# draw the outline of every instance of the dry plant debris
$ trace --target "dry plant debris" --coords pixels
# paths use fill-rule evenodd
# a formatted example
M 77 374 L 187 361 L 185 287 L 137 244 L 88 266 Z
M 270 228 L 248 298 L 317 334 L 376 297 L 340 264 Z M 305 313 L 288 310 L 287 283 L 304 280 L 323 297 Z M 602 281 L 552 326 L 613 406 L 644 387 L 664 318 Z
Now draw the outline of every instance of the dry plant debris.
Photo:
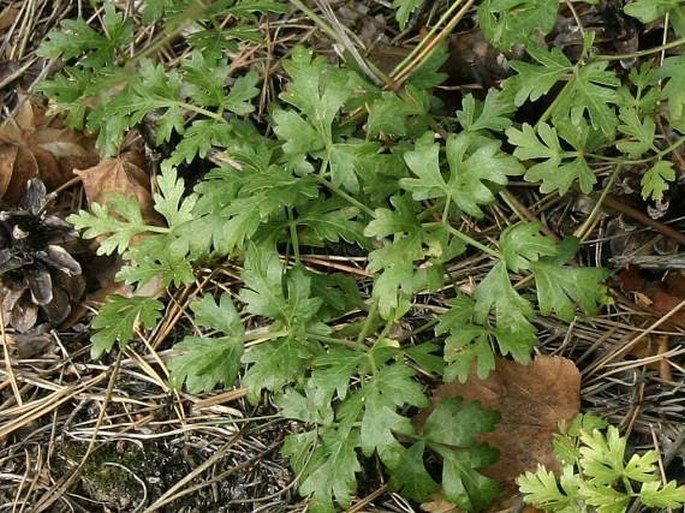
M 90 139 L 82 133 L 78 133 L 62 125 L 60 120 L 47 116 L 44 109 L 33 103 L 28 96 L 18 95 L 16 114 L 7 120 L 0 130 L 0 193 L 5 203 L 16 203 L 20 198 L 29 179 L 40 178 L 51 191 L 73 178 L 73 169 L 94 163 L 99 160 Z
M 0 193 L 2 200 L 3 365 L 0 375 L 0 506 L 38 511 L 334 511 L 414 512 L 431 495 L 433 510 L 477 511 L 520 504 L 513 480 L 542 463 L 553 472 L 566 472 L 548 450 L 555 429 L 581 410 L 600 414 L 623 430 L 577 432 L 574 443 L 586 445 L 574 479 L 591 492 L 607 446 L 637 451 L 648 478 L 639 493 L 605 487 L 588 504 L 603 508 L 602 497 L 622 492 L 619 512 L 643 503 L 667 508 L 684 502 L 683 488 L 667 483 L 683 463 L 682 281 L 678 269 L 683 131 L 682 58 L 685 8 L 676 2 L 444 1 L 351 2 L 150 0 L 137 3 L 30 0 L 2 4 L 0 66 L 6 122 L 0 130 Z M 523 485 L 526 500 L 559 509 L 574 495 L 541 470 Z M 621 246 L 616 212 L 645 228 L 639 247 Z M 627 262 L 643 267 L 623 273 L 609 295 L 605 265 L 617 272 Z M 76 247 L 64 218 L 96 242 Z M 654 457 L 662 449 L 664 479 L 659 484 Z M 26 89 L 50 97 L 49 116 L 38 96 L 27 96 Z M 96 305 L 96 317 L 85 313 L 107 291 L 118 292 Z M 113 267 L 117 282 L 104 277 L 103 266 Z M 554 500 L 539 502 L 540 493 L 555 490 Z

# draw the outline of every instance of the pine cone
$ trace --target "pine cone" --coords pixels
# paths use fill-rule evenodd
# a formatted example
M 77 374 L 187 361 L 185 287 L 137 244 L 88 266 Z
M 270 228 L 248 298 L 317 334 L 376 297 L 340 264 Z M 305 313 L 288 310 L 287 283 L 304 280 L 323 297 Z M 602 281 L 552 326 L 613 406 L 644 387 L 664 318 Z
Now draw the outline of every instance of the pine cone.
M 39 322 L 56 326 L 70 314 L 72 304 L 80 300 L 84 292 L 85 283 L 81 275 L 81 264 L 64 248 L 76 242 L 78 236 L 69 223 L 54 215 L 47 215 L 45 210 L 48 202 L 45 185 L 39 178 L 28 181 L 18 208 L 0 212 L 0 299 L 4 323 L 21 332 L 26 332 Z

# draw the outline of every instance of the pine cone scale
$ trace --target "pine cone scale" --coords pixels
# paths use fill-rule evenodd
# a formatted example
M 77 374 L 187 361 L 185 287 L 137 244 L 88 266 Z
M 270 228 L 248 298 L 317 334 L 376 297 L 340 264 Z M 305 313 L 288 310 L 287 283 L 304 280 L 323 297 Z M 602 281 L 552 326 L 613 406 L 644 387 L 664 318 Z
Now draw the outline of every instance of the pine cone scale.
M 72 304 L 80 301 L 84 291 L 81 264 L 70 254 L 68 247 L 77 247 L 78 235 L 70 224 L 58 217 L 46 213 L 50 198 L 41 179 L 31 179 L 27 183 L 18 207 L 0 211 L 0 301 L 5 323 L 21 333 L 31 330 L 38 323 L 46 323 L 51 326 L 57 326 L 70 314 Z

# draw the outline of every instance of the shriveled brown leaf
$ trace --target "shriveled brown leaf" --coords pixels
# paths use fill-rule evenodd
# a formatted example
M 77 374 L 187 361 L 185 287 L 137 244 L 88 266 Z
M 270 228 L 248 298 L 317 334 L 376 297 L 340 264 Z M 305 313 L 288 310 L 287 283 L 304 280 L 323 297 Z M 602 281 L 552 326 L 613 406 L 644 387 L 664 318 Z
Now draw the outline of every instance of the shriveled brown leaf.
M 667 314 L 685 299 L 685 276 L 681 271 L 675 270 L 671 272 L 660 281 L 649 280 L 642 274 L 637 266 L 629 265 L 619 275 L 618 284 L 624 291 L 632 293 L 636 303 L 648 308 L 658 314 Z M 673 323 L 681 327 L 685 326 L 685 310 L 681 309 L 670 317 L 668 322 Z
M 73 177 L 74 168 L 94 165 L 99 159 L 89 138 L 62 126 L 59 121 L 46 116 L 43 108 L 32 103 L 28 98 L 20 96 L 20 104 L 13 118 L 9 119 L 0 129 L 0 195 L 6 203 L 15 204 L 20 198 L 26 183 L 29 179 L 40 177 L 50 190 L 55 189 Z
M 560 421 L 570 421 L 580 411 L 580 373 L 572 361 L 561 357 L 540 356 L 531 364 L 526 366 L 501 358 L 497 359 L 495 370 L 484 380 L 478 379 L 475 373 L 463 384 L 456 382 L 441 385 L 435 392 L 431 408 L 418 419 L 425 418 L 434 407 L 445 399 L 458 396 L 468 401 L 478 401 L 483 408 L 500 411 L 501 421 L 493 432 L 480 435 L 480 439 L 500 451 L 500 457 L 497 463 L 483 470 L 484 474 L 503 483 L 513 489 L 516 477 L 528 470 L 534 471 L 539 463 L 553 470 L 558 466 L 552 451 L 551 441 Z
M 119 193 L 128 196 L 135 196 L 140 204 L 143 214 L 148 221 L 156 221 L 158 217 L 153 208 L 153 202 L 150 190 L 149 176 L 140 166 L 139 156 L 135 153 L 123 155 L 115 158 L 108 158 L 104 159 L 96 165 L 87 169 L 75 170 L 75 174 L 81 177 L 86 195 L 89 203 L 107 204 L 107 195 L 114 193 Z

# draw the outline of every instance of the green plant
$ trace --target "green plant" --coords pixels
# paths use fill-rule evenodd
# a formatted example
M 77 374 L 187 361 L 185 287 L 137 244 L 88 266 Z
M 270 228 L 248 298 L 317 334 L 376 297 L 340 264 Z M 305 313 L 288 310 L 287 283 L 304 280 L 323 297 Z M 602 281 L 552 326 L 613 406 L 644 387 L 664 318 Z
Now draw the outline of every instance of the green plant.
M 482 509 L 498 495 L 498 485 L 478 472 L 497 456 L 475 436 L 493 429 L 498 415 L 458 400 L 443 403 L 420 429 L 411 422 L 412 410 L 428 405 L 421 374 L 465 380 L 474 364 L 481 378 L 493 370 L 495 353 L 528 363 L 536 341 L 535 315 L 553 315 L 569 321 L 580 312 L 593 315 L 607 299 L 604 270 L 574 265 L 580 241 L 571 236 L 558 243 L 546 236 L 538 222 L 520 222 L 505 229 L 495 243 L 459 227 L 464 216 L 478 223 L 515 175 L 540 186 L 541 192 L 593 191 L 600 164 L 644 166 L 643 196 L 659 199 L 674 176 L 667 157 L 685 141 L 684 136 L 668 144 L 654 132 L 658 100 L 669 99 L 666 121 L 678 131 L 685 98 L 673 91 L 682 70 L 671 60 L 658 72 L 646 63 L 622 81 L 607 60 L 592 54 L 593 33 L 586 33 L 583 57 L 574 64 L 560 50 L 526 47 L 533 62 L 513 62 L 515 75 L 481 101 L 468 94 L 456 115 L 440 120 L 433 116 L 433 88 L 444 78 L 437 70 L 440 58 L 413 70 L 401 91 L 381 89 L 347 67 L 336 67 L 306 48 L 296 46 L 282 63 L 288 80 L 270 112 L 268 132 L 250 119 L 261 78 L 255 71 L 239 72 L 207 36 L 191 38 L 192 52 L 172 69 L 151 60 L 158 41 L 130 57 L 122 49 L 131 43 L 130 19 L 106 2 L 102 35 L 82 20 L 63 24 L 68 37 L 56 32 L 43 47 L 42 55 L 68 60 L 65 71 L 40 85 L 42 90 L 67 112 L 70 124 L 98 131 L 98 144 L 104 155 L 116 154 L 126 132 L 154 113 L 158 143 L 182 136 L 158 175 L 154 204 L 167 226 L 147 224 L 135 200 L 120 196 L 69 217 L 86 238 L 101 237 L 99 253 L 119 253 L 126 263 L 117 278 L 140 288 L 157 278 L 166 289 L 193 284 L 195 266 L 228 258 L 242 265 L 241 288 L 217 299 L 208 294 L 190 304 L 199 332 L 174 346 L 180 355 L 170 363 L 172 385 L 199 392 L 240 381 L 255 404 L 265 390 L 273 394 L 282 416 L 303 422 L 303 432 L 289 436 L 283 450 L 300 477 L 300 492 L 311 496 L 313 512 L 349 506 L 356 488 L 356 476 L 368 458 L 378 458 L 390 475 L 390 485 L 416 500 L 423 500 L 439 486 L 422 462 L 427 452 L 437 458 L 446 498 L 469 511 Z M 392 336 L 393 328 L 410 314 L 417 296 L 450 285 L 445 267 L 468 251 L 486 253 L 494 263 L 471 295 L 454 291 L 447 312 L 415 328 L 415 333 L 434 327 L 438 340 L 413 345 L 410 337 Z M 158 299 L 111 297 L 94 321 L 93 356 L 131 343 L 136 323 L 150 329 L 159 318 L 164 305 Z M 149 2 L 142 16 L 164 24 L 172 35 L 193 21 L 208 29 L 219 14 L 249 21 L 253 12 L 281 12 L 285 6 L 276 2 L 216 2 L 210 9 L 201 2 Z M 482 3 L 493 9 L 483 28 L 494 43 L 509 48 L 521 33 L 549 30 L 558 1 L 496 2 Z M 323 274 L 306 266 L 302 251 L 336 244 L 366 252 L 373 287 L 366 296 L 360 283 L 344 274 Z M 206 156 L 211 150 L 221 152 L 226 163 L 208 172 L 190 194 L 175 167 Z M 525 102 L 552 95 L 549 107 L 538 119 L 516 126 L 511 117 Z M 255 30 L 222 32 L 223 44 L 254 40 Z M 417 2 L 397 2 L 399 21 L 404 25 Z M 249 329 L 247 316 L 259 318 L 261 328 Z M 445 425 L 462 426 L 458 432 L 446 431 Z M 515 150 L 503 151 L 504 137 Z M 522 15 L 533 8 L 540 16 Z
M 556 455 L 561 465 L 559 476 L 541 466 L 534 472 L 527 472 L 517 480 L 525 502 L 547 511 L 571 513 L 585 511 L 594 508 L 600 513 L 621 513 L 626 512 L 633 501 L 638 500 L 642 505 L 652 508 L 681 508 L 685 502 L 685 486 L 677 486 L 675 481 L 663 482 L 657 468 L 659 454 L 655 449 L 639 454 L 632 454 L 628 460 L 626 454 L 627 439 L 619 434 L 618 429 L 589 415 L 580 415 L 567 426 L 562 426 L 561 433 L 555 436 L 554 445 Z

